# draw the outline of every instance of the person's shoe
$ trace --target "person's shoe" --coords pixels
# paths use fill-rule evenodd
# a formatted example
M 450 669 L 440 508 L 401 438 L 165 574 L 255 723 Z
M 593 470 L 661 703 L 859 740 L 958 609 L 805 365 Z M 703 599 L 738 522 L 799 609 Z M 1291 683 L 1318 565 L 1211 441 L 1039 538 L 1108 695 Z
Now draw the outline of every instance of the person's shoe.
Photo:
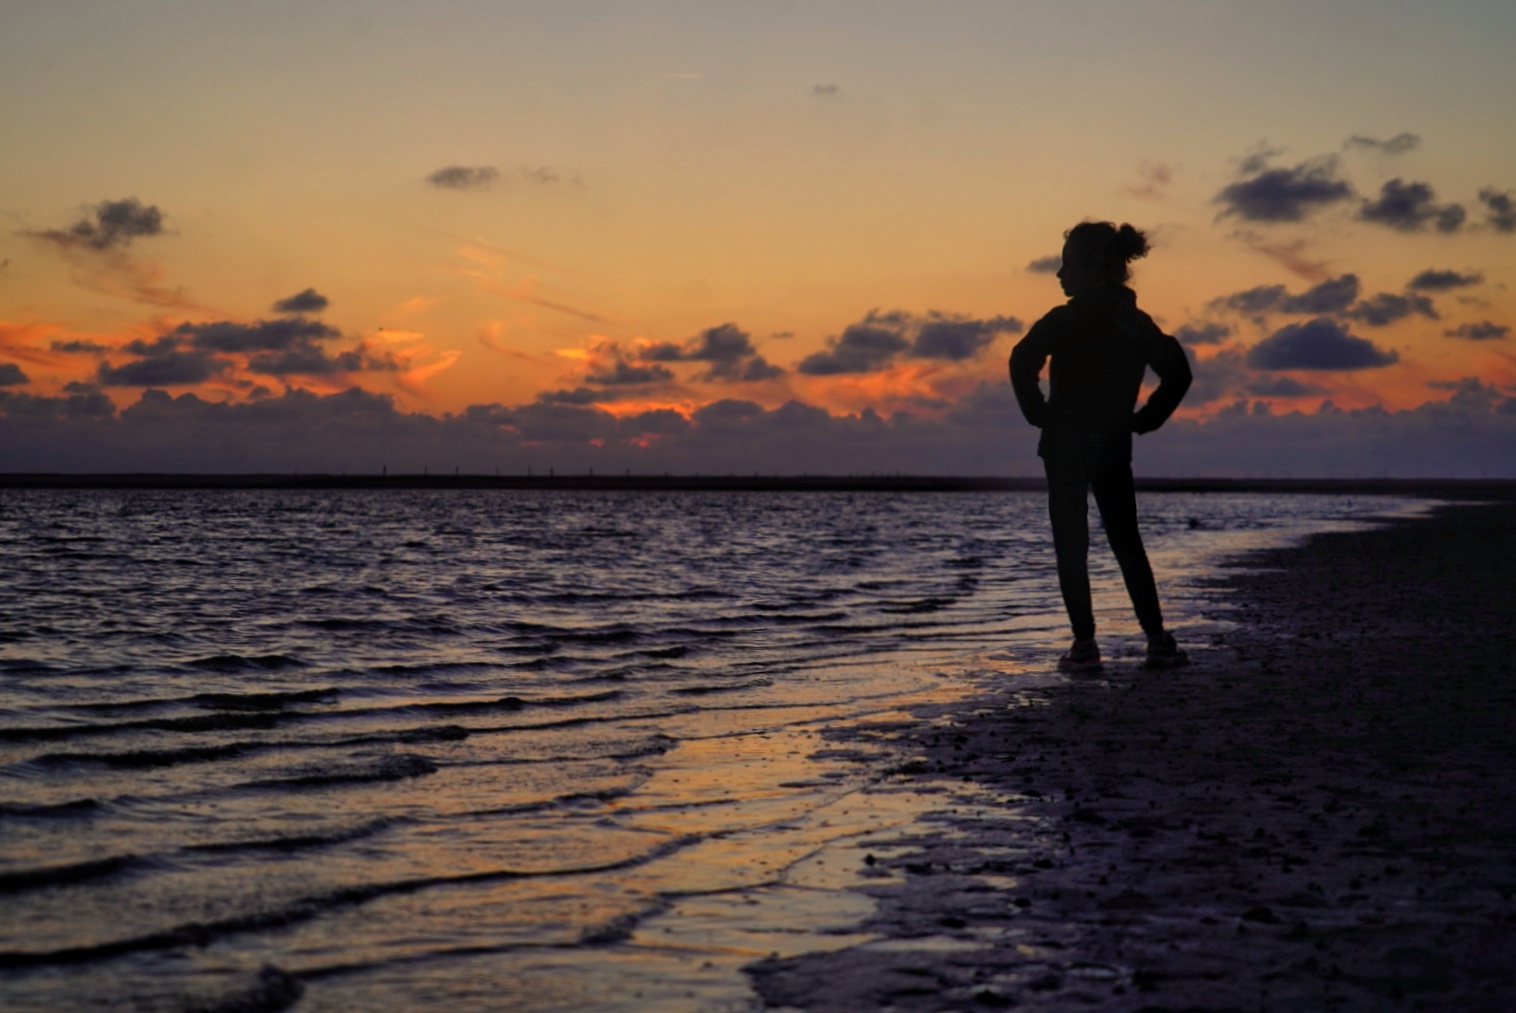
M 1172 633 L 1165 631 L 1159 634 L 1149 636 L 1144 667 L 1150 669 L 1168 669 L 1180 667 L 1188 664 L 1190 659 L 1187 653 L 1177 645 Z
M 1068 652 L 1060 657 L 1057 666 L 1059 671 L 1068 672 L 1093 672 L 1100 671 L 1102 667 L 1100 652 L 1095 639 L 1079 639 L 1075 638 Z

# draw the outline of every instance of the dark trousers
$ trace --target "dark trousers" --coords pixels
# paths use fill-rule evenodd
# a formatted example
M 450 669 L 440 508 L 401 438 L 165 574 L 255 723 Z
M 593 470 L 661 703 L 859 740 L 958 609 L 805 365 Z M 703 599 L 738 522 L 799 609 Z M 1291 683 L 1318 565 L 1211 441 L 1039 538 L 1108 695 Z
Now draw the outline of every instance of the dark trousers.
M 1133 477 L 1129 461 L 1091 461 L 1080 456 L 1043 458 L 1048 481 L 1050 513 L 1060 586 L 1075 638 L 1093 638 L 1095 630 L 1087 563 L 1089 543 L 1087 493 L 1092 490 L 1111 546 L 1142 629 L 1148 634 L 1162 632 L 1163 624 L 1154 578 L 1139 533 Z

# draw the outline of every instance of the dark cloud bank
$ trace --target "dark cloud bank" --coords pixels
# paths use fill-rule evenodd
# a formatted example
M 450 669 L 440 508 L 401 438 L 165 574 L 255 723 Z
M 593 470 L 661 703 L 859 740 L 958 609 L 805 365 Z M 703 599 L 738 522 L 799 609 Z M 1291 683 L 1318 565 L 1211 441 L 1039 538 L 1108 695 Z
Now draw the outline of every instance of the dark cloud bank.
M 218 403 L 152 389 L 119 413 L 99 391 L 82 386 L 62 397 L 38 397 L 10 387 L 0 389 L 0 472 L 89 472 L 314 473 L 449 472 L 521 474 L 536 471 L 663 474 L 877 474 L 1032 475 L 1041 471 L 1035 456 L 1036 432 L 1023 423 L 1007 384 L 985 382 L 939 418 L 873 413 L 839 416 L 793 401 L 770 410 L 748 400 L 718 400 L 687 417 L 665 409 L 618 418 L 596 407 L 543 401 L 523 406 L 475 405 L 460 413 L 436 416 L 399 410 L 390 397 L 354 389 L 323 397 L 299 389 L 244 403 Z M 1179 420 L 1138 441 L 1137 468 L 1142 475 L 1483 477 L 1512 475 L 1511 447 L 1516 445 L 1516 400 L 1473 379 L 1449 386 L 1450 396 L 1411 411 L 1337 410 L 1328 405 L 1317 413 L 1272 415 L 1260 400 L 1237 401 L 1204 424 Z M 1309 387 L 1289 377 L 1252 376 L 1259 394 L 1283 384 L 1278 397 Z

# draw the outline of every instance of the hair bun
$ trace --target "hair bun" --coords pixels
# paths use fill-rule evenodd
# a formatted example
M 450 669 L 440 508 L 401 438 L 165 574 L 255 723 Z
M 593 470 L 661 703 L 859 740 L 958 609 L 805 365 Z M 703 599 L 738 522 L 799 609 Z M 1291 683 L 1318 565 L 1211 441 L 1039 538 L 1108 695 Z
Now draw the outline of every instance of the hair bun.
M 1148 253 L 1150 248 L 1149 243 L 1144 233 L 1127 223 L 1123 223 L 1117 231 L 1115 243 L 1117 250 L 1124 261 L 1130 261 L 1144 256 Z
M 1072 259 L 1081 262 L 1114 284 L 1122 284 L 1130 278 L 1129 262 L 1146 254 L 1150 250 L 1146 234 L 1127 223 L 1118 227 L 1112 222 L 1086 219 L 1065 233 L 1064 263 Z

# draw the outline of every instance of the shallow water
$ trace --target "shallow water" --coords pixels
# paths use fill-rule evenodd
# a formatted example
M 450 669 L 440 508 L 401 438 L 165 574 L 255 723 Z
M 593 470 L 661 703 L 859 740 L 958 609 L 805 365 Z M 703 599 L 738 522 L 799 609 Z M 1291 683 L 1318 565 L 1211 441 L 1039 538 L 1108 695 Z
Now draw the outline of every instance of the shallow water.
M 767 954 L 849 945 L 868 904 L 840 889 L 858 876 L 857 861 L 838 867 L 836 843 L 882 840 L 930 810 L 932 799 L 905 781 L 881 788 L 885 756 L 829 751 L 819 733 L 842 722 L 891 722 L 912 702 L 968 693 L 989 673 L 1043 678 L 1065 635 L 1040 496 L 1015 494 L 61 492 L 0 492 L 0 997 L 6 1009 L 415 1009 L 748 1009 L 740 965 Z M 1382 497 L 1166 494 L 1143 497 L 1144 527 L 1171 623 L 1200 643 L 1223 608 L 1208 580 L 1237 553 L 1424 505 Z M 1110 555 L 1098 546 L 1091 560 L 1104 647 L 1121 664 L 1132 661 L 1139 643 Z

